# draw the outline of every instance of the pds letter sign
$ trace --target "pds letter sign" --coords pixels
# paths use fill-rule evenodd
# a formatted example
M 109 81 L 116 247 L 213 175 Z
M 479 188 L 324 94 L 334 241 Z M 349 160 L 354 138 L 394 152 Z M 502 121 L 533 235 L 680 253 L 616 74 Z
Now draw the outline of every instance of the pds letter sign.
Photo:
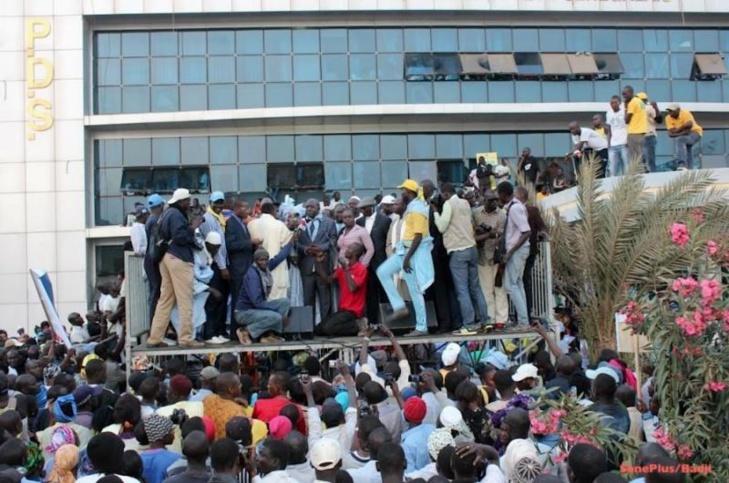
M 46 131 L 53 126 L 52 104 L 49 100 L 36 97 L 37 91 L 50 87 L 54 76 L 52 60 L 36 56 L 35 47 L 36 40 L 48 37 L 51 32 L 51 25 L 48 20 L 39 18 L 30 18 L 26 20 L 25 31 L 26 73 L 26 91 L 27 140 L 34 140 L 36 132 Z

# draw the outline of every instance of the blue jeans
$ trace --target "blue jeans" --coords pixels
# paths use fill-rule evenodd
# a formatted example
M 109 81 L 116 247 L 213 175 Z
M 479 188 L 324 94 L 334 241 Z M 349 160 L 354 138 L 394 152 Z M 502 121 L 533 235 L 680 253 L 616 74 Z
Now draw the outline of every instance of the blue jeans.
M 611 146 L 608 148 L 609 170 L 609 176 L 619 176 L 626 172 L 629 165 L 629 154 L 627 144 L 616 146 Z
M 236 310 L 234 315 L 236 321 L 239 326 L 244 327 L 253 339 L 257 339 L 266 333 L 271 331 L 279 334 L 283 333 L 283 320 L 287 315 L 290 309 L 290 303 L 288 299 L 281 298 L 272 300 L 266 302 L 268 309 L 258 309 Z
M 526 261 L 529 255 L 529 245 L 525 244 L 515 251 L 507 263 L 505 269 L 504 286 L 516 311 L 518 324 L 529 324 L 527 304 L 523 278 Z
M 694 166 L 692 152 L 693 146 L 699 142 L 701 137 L 697 132 L 692 132 L 686 135 L 682 135 L 675 138 L 675 151 L 676 159 L 687 168 L 692 169 L 699 169 L 701 166 Z
M 643 156 L 648 172 L 656 172 L 656 153 L 655 151 L 657 139 L 655 135 L 650 136 L 646 135 L 644 139 L 643 152 Z
M 475 323 L 477 317 L 483 323 L 487 322 L 488 315 L 487 308 L 484 296 L 480 286 L 478 272 L 478 252 L 475 246 L 462 250 L 450 252 L 449 263 L 449 267 L 452 275 L 455 288 L 455 292 L 459 303 L 463 325 L 470 325 Z
M 403 262 L 405 254 L 394 254 L 380 265 L 376 272 L 382 286 L 387 296 L 393 310 L 398 310 L 404 308 L 406 304 L 396 288 L 393 277 L 400 272 L 407 286 L 415 312 L 416 320 L 416 330 L 423 332 L 427 332 L 427 319 L 424 296 L 418 287 L 415 275 L 415 267 L 411 265 L 411 269 L 410 273 L 402 271 Z

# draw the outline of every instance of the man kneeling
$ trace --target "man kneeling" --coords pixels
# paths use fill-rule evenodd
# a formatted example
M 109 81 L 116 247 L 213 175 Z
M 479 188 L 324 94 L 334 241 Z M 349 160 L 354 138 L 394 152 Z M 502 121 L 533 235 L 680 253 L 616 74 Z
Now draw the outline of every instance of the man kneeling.
M 251 344 L 252 340 L 260 338 L 262 343 L 272 343 L 281 342 L 283 339 L 277 335 L 283 333 L 283 327 L 286 322 L 290 306 L 289 300 L 285 298 L 267 300 L 273 284 L 271 271 L 286 259 L 291 249 L 291 243 L 288 243 L 272 260 L 265 249 L 260 248 L 254 252 L 254 262 L 248 270 L 244 278 L 235 308 L 235 320 L 240 327 L 237 331 L 237 335 L 241 344 Z

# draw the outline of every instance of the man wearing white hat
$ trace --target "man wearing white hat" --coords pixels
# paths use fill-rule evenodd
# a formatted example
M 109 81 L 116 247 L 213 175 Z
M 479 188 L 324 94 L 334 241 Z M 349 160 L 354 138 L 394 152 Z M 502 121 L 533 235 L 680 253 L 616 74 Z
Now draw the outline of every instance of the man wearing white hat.
M 197 247 L 194 233 L 203 220 L 199 217 L 188 222 L 187 214 L 190 204 L 190 192 L 184 188 L 177 188 L 168 203 L 169 208 L 160 219 L 159 237 L 166 249 L 160 263 L 161 285 L 160 296 L 150 330 L 148 347 L 163 347 L 167 345 L 162 340 L 169 325 L 172 308 L 177 304 L 180 318 L 180 331 L 178 335 L 179 346 L 187 348 L 198 348 L 204 344 L 195 341 L 193 336 L 192 312 L 194 251 Z

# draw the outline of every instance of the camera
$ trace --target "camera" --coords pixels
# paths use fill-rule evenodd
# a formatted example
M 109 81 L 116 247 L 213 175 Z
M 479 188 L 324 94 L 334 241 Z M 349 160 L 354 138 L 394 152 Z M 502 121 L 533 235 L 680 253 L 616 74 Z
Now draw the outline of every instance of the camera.
M 329 368 L 333 368 L 336 369 L 338 366 L 338 361 L 336 360 L 329 360 L 328 365 L 329 363 Z
M 422 382 L 422 378 L 421 375 L 413 374 L 411 374 L 408 378 L 408 382 L 418 384 Z
M 173 424 L 180 426 L 187 421 L 188 417 L 184 409 L 175 409 L 171 415 L 170 418 Z
M 384 374 L 383 372 L 383 377 L 386 385 L 392 384 L 395 380 L 393 374 L 385 372 Z
M 358 411 L 361 417 L 362 416 L 370 415 L 372 414 L 372 410 L 366 400 L 359 400 L 358 403 Z
M 483 163 L 485 164 L 478 164 L 476 171 L 476 175 L 478 179 L 487 178 L 494 175 L 493 166 L 490 164 Z

